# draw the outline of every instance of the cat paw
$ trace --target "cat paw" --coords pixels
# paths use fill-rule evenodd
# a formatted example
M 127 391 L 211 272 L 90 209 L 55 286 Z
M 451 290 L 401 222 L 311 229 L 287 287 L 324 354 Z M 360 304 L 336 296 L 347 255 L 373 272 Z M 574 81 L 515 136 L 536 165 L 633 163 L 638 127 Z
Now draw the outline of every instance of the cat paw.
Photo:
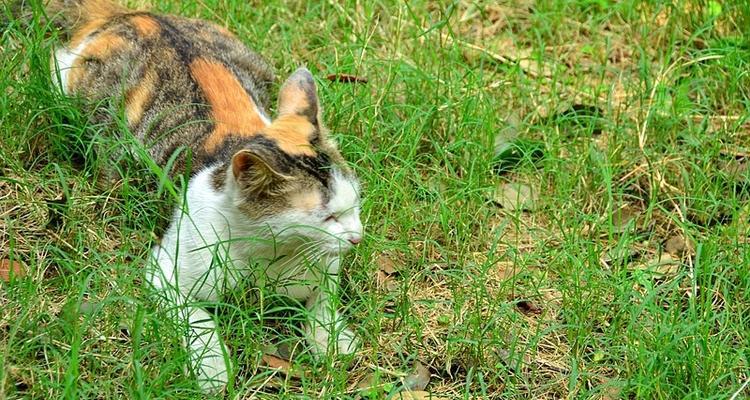
M 337 339 L 337 350 L 338 354 L 345 355 L 353 354 L 359 347 L 359 341 L 353 331 L 352 332 L 349 328 L 345 328 L 339 332 Z
M 229 375 L 227 366 L 222 356 L 211 355 L 201 358 L 194 367 L 194 371 L 196 376 L 199 387 L 206 393 L 216 394 L 223 392 L 228 382 Z
M 354 332 L 345 327 L 339 330 L 336 334 L 335 340 L 335 344 L 332 349 L 335 354 L 346 355 L 354 353 L 359 348 L 359 342 Z M 331 335 L 325 328 L 316 328 L 312 334 L 308 333 L 308 341 L 314 354 L 321 355 L 329 353 L 329 344 L 332 344 Z

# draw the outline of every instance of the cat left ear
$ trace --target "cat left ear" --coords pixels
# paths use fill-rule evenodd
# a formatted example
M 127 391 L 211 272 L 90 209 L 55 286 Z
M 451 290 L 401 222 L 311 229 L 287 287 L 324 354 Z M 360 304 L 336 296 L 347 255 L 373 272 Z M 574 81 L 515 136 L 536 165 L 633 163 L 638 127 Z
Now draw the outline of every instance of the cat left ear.
M 269 188 L 274 183 L 278 183 L 290 179 L 288 176 L 278 171 L 278 168 L 274 168 L 271 162 L 258 153 L 248 149 L 243 149 L 234 154 L 232 158 L 231 165 L 233 175 L 236 180 L 254 188 L 258 190 L 263 190 Z
M 281 88 L 279 94 L 279 116 L 288 115 L 298 115 L 303 116 L 314 125 L 318 125 L 319 114 L 320 110 L 316 87 L 312 74 L 306 68 L 302 67 L 294 72 L 286 81 Z

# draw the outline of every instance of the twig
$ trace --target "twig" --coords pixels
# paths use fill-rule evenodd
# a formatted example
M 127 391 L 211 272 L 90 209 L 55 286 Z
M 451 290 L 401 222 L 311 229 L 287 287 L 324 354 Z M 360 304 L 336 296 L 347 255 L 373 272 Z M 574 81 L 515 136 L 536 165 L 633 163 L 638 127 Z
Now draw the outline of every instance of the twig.
M 729 400 L 735 400 L 739 395 L 747 386 L 750 382 L 750 377 L 748 377 L 740 388 L 733 394 Z

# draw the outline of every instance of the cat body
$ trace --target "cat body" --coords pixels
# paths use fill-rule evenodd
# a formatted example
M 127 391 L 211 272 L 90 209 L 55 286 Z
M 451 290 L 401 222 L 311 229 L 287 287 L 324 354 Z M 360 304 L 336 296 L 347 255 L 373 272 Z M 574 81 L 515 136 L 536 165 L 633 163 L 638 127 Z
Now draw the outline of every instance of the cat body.
M 55 52 L 55 80 L 65 93 L 97 102 L 108 101 L 120 110 L 130 132 L 146 148 L 153 161 L 173 177 L 185 176 L 187 182 L 181 206 L 176 208 L 165 234 L 154 248 L 147 279 L 188 326 L 185 342 L 200 387 L 210 391 L 221 389 L 231 378 L 231 353 L 220 339 L 214 319 L 199 303 L 220 301 L 223 294 L 243 281 L 274 288 L 279 293 L 306 302 L 310 317 L 304 328 L 312 352 L 350 353 L 356 346 L 355 338 L 335 309 L 341 255 L 362 240 L 362 227 L 359 217 L 359 184 L 326 132 L 312 74 L 303 67 L 291 75 L 279 90 L 278 115 L 272 121 L 265 107 L 274 76 L 268 64 L 226 29 L 204 21 L 128 10 L 103 0 L 53 2 L 47 12 L 58 17 L 71 36 L 68 44 Z M 111 113 L 103 112 L 96 118 L 113 119 Z

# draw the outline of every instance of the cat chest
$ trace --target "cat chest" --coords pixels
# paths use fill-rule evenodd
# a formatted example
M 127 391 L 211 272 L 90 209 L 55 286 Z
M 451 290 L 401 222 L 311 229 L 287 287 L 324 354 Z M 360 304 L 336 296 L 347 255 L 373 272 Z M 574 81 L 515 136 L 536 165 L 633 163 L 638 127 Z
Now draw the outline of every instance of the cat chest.
M 267 291 L 291 297 L 298 300 L 305 300 L 312 296 L 327 276 L 329 271 L 324 262 L 312 262 L 301 256 L 289 256 L 280 258 L 270 263 L 258 263 L 253 269 L 252 277 L 254 286 L 261 287 Z

